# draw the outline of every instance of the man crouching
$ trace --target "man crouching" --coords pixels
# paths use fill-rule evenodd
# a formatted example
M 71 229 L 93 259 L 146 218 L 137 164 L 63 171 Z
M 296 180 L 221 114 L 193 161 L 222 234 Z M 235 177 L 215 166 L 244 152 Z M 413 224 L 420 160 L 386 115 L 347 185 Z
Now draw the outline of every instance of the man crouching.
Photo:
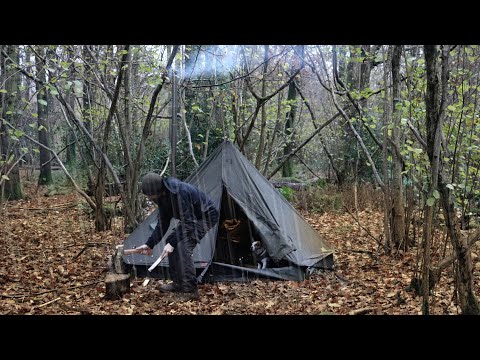
M 173 177 L 164 178 L 156 173 L 148 173 L 143 177 L 141 185 L 142 192 L 152 201 L 157 204 L 159 211 L 159 216 L 157 224 L 153 232 L 144 245 L 136 248 L 138 254 L 152 255 L 153 247 L 160 242 L 163 236 L 167 231 L 172 218 L 181 220 L 166 239 L 162 255 L 169 256 L 170 275 L 173 283 L 160 286 L 160 292 L 178 292 L 183 300 L 199 299 L 193 252 L 196 246 L 210 229 L 218 222 L 219 214 L 212 201 L 206 194 L 194 186 Z

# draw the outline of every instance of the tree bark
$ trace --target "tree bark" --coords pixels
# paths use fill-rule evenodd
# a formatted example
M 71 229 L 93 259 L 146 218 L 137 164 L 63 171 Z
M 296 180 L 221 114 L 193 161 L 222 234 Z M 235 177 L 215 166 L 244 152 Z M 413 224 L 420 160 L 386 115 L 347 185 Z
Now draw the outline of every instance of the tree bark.
M 0 105 L 2 109 L 1 113 L 3 118 L 10 122 L 15 123 L 16 119 L 16 105 L 17 79 L 19 75 L 15 68 L 8 66 L 10 63 L 10 59 L 16 59 L 16 50 L 14 45 L 3 45 L 7 58 L 0 54 L 1 80 L 1 84 L 4 84 L 6 93 L 2 93 L 2 102 Z M 4 187 L 1 192 L 0 199 L 16 200 L 23 199 L 24 195 L 20 176 L 18 163 L 9 171 L 8 180 L 4 182 Z M 15 153 L 14 144 L 11 140 L 11 135 L 3 122 L 0 126 L 0 159 L 5 162 L 6 167 L 15 164 Z
M 258 146 L 257 154 L 255 164 L 256 168 L 260 171 L 261 167 L 261 161 L 264 154 L 265 147 L 266 125 L 267 120 L 266 109 L 266 105 L 265 102 L 262 106 L 261 117 L 260 136 Z M 264 45 L 264 63 L 262 75 L 262 87 L 261 96 L 264 97 L 266 96 L 266 78 L 268 70 L 269 50 L 269 45 Z
M 121 299 L 125 293 L 130 293 L 130 274 L 120 274 L 109 272 L 106 276 L 105 282 L 106 290 L 105 298 L 109 300 L 114 300 Z
M 284 130 L 286 141 L 283 153 L 284 157 L 287 157 L 292 151 L 294 146 L 293 131 L 295 125 L 295 121 L 297 104 L 297 94 L 295 82 L 294 78 L 290 83 L 288 87 L 287 103 L 290 107 L 290 108 L 286 115 L 285 130 Z M 282 168 L 282 177 L 293 177 L 293 162 L 291 156 L 288 159 L 284 161 L 284 164 Z M 304 46 L 295 46 L 295 52 L 303 61 L 304 53 Z
M 50 132 L 48 121 L 48 98 L 46 89 L 40 82 L 36 82 L 37 98 L 38 128 L 38 141 L 46 147 L 49 147 L 49 130 Z M 39 147 L 40 155 L 40 172 L 38 180 L 38 185 L 47 185 L 52 183 L 52 177 L 50 156 L 49 151 L 43 147 Z M 35 55 L 35 61 L 37 76 L 38 79 L 44 83 L 46 82 L 46 75 L 44 67 L 45 65 L 39 57 Z M 37 51 L 44 54 L 44 47 L 40 46 Z
M 110 229 L 111 224 L 109 223 L 108 218 L 103 205 L 103 200 L 105 188 L 106 172 L 106 164 L 104 158 L 101 157 L 96 179 L 95 197 L 97 205 L 95 215 L 95 227 L 97 231 L 102 231 Z M 124 66 L 127 60 L 127 55 L 129 51 L 129 45 L 125 45 L 124 50 L 128 52 L 122 55 L 118 71 L 118 76 L 116 80 L 116 84 L 108 115 L 106 120 L 104 134 L 103 132 L 102 152 L 107 155 L 111 127 L 117 104 L 125 70 Z
M 466 239 L 459 236 L 457 223 L 455 218 L 453 201 L 451 197 L 450 190 L 446 187 L 447 183 L 440 172 L 441 161 L 440 156 L 440 147 L 442 135 L 442 129 L 448 85 L 449 67 L 449 46 L 442 46 L 441 57 L 441 72 L 438 63 L 439 50 L 435 45 L 424 45 L 427 76 L 427 90 L 425 98 L 426 108 L 427 140 L 427 152 L 431 166 L 431 183 L 428 197 L 432 197 L 433 191 L 438 188 L 441 198 L 441 203 L 445 216 L 445 221 L 456 256 L 456 263 L 458 280 L 457 285 L 457 293 L 462 314 L 480 314 L 480 308 L 474 290 L 473 283 L 471 253 Z M 425 248 L 423 275 L 423 312 L 428 315 L 428 289 L 429 279 L 431 226 L 433 206 L 428 206 L 426 211 Z
M 398 248 L 405 250 L 407 245 L 405 241 L 405 219 L 404 196 L 402 176 L 402 160 L 400 154 L 393 150 L 392 155 L 393 160 L 392 183 L 392 187 L 393 193 L 391 198 L 393 211 L 391 215 L 392 237 L 393 244 Z M 400 148 L 403 142 L 401 131 L 401 117 L 402 111 L 401 109 L 402 103 L 400 87 L 401 82 L 400 75 L 400 61 L 402 53 L 402 45 L 393 45 L 392 54 L 392 94 L 393 116 L 393 123 L 392 134 L 394 146 Z

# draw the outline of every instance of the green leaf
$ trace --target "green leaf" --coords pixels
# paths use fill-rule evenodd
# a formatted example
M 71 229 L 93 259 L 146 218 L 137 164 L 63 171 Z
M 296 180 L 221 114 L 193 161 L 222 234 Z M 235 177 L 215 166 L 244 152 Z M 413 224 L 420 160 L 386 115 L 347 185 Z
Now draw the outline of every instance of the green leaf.
M 54 88 L 52 88 L 54 87 L 50 88 L 50 93 L 54 96 L 55 96 L 59 95 L 58 91 Z
M 446 187 L 452 190 L 454 190 L 454 188 L 452 184 L 447 184 Z
M 47 102 L 45 100 L 41 99 L 37 101 L 39 102 L 38 103 L 44 106 L 47 106 Z
M 7 180 L 7 181 L 10 180 L 8 176 L 6 175 L 2 175 L 2 179 Z
M 433 190 L 432 194 L 435 199 L 439 199 L 440 198 L 440 194 L 437 190 Z
M 456 109 L 455 106 L 451 105 L 450 104 L 447 108 L 452 111 L 456 111 L 454 110 Z
M 40 153 L 39 149 L 34 148 L 34 149 L 31 150 L 36 153 Z
M 12 113 L 12 111 L 8 111 L 4 114 L 9 115 L 13 114 Z
M 24 134 L 24 132 L 20 130 L 15 130 L 14 133 L 15 136 L 18 137 L 18 138 L 23 136 Z
M 31 115 L 33 116 L 31 117 L 38 118 L 38 114 L 36 113 L 32 113 Z
M 40 131 L 45 129 L 46 130 L 47 130 L 46 127 L 42 126 L 44 125 L 39 125 L 41 126 L 37 129 Z
M 7 90 L 3 89 L 0 89 L 0 93 L 7 93 Z
M 429 206 L 432 206 L 435 202 L 435 198 L 431 197 L 432 198 L 428 198 L 426 203 L 428 207 Z

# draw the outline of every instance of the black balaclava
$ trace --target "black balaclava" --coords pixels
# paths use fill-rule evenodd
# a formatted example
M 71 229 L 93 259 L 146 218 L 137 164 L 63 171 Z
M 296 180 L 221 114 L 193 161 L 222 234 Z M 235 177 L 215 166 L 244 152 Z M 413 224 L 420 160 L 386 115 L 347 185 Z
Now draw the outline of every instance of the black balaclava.
M 148 196 L 153 195 L 157 195 L 161 193 L 164 186 L 162 180 L 162 176 L 159 175 L 155 173 L 148 173 L 142 178 L 141 187 L 143 193 Z

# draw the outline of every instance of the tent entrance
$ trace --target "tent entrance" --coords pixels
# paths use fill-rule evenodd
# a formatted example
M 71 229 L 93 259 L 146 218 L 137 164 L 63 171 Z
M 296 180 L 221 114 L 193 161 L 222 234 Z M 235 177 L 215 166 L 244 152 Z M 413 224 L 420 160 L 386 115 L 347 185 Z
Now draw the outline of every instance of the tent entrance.
M 226 281 L 245 282 L 260 278 L 278 279 L 299 281 L 304 279 L 304 272 L 302 268 L 291 263 L 285 259 L 275 262 L 271 261 L 269 265 L 266 269 L 257 269 L 257 260 L 251 250 L 251 246 L 254 241 L 259 241 L 263 243 L 261 234 L 254 224 L 247 216 L 240 206 L 224 187 L 222 193 L 222 197 L 220 205 L 220 213 L 218 229 L 213 257 L 212 261 L 206 273 L 202 275 L 199 281 L 204 282 Z
M 253 224 L 248 218 L 240 207 L 224 188 L 223 191 L 220 212 L 219 225 L 214 256 L 213 261 L 216 262 L 229 264 L 242 267 L 257 268 L 256 260 L 251 251 L 250 247 L 254 241 L 261 241 L 261 238 Z

